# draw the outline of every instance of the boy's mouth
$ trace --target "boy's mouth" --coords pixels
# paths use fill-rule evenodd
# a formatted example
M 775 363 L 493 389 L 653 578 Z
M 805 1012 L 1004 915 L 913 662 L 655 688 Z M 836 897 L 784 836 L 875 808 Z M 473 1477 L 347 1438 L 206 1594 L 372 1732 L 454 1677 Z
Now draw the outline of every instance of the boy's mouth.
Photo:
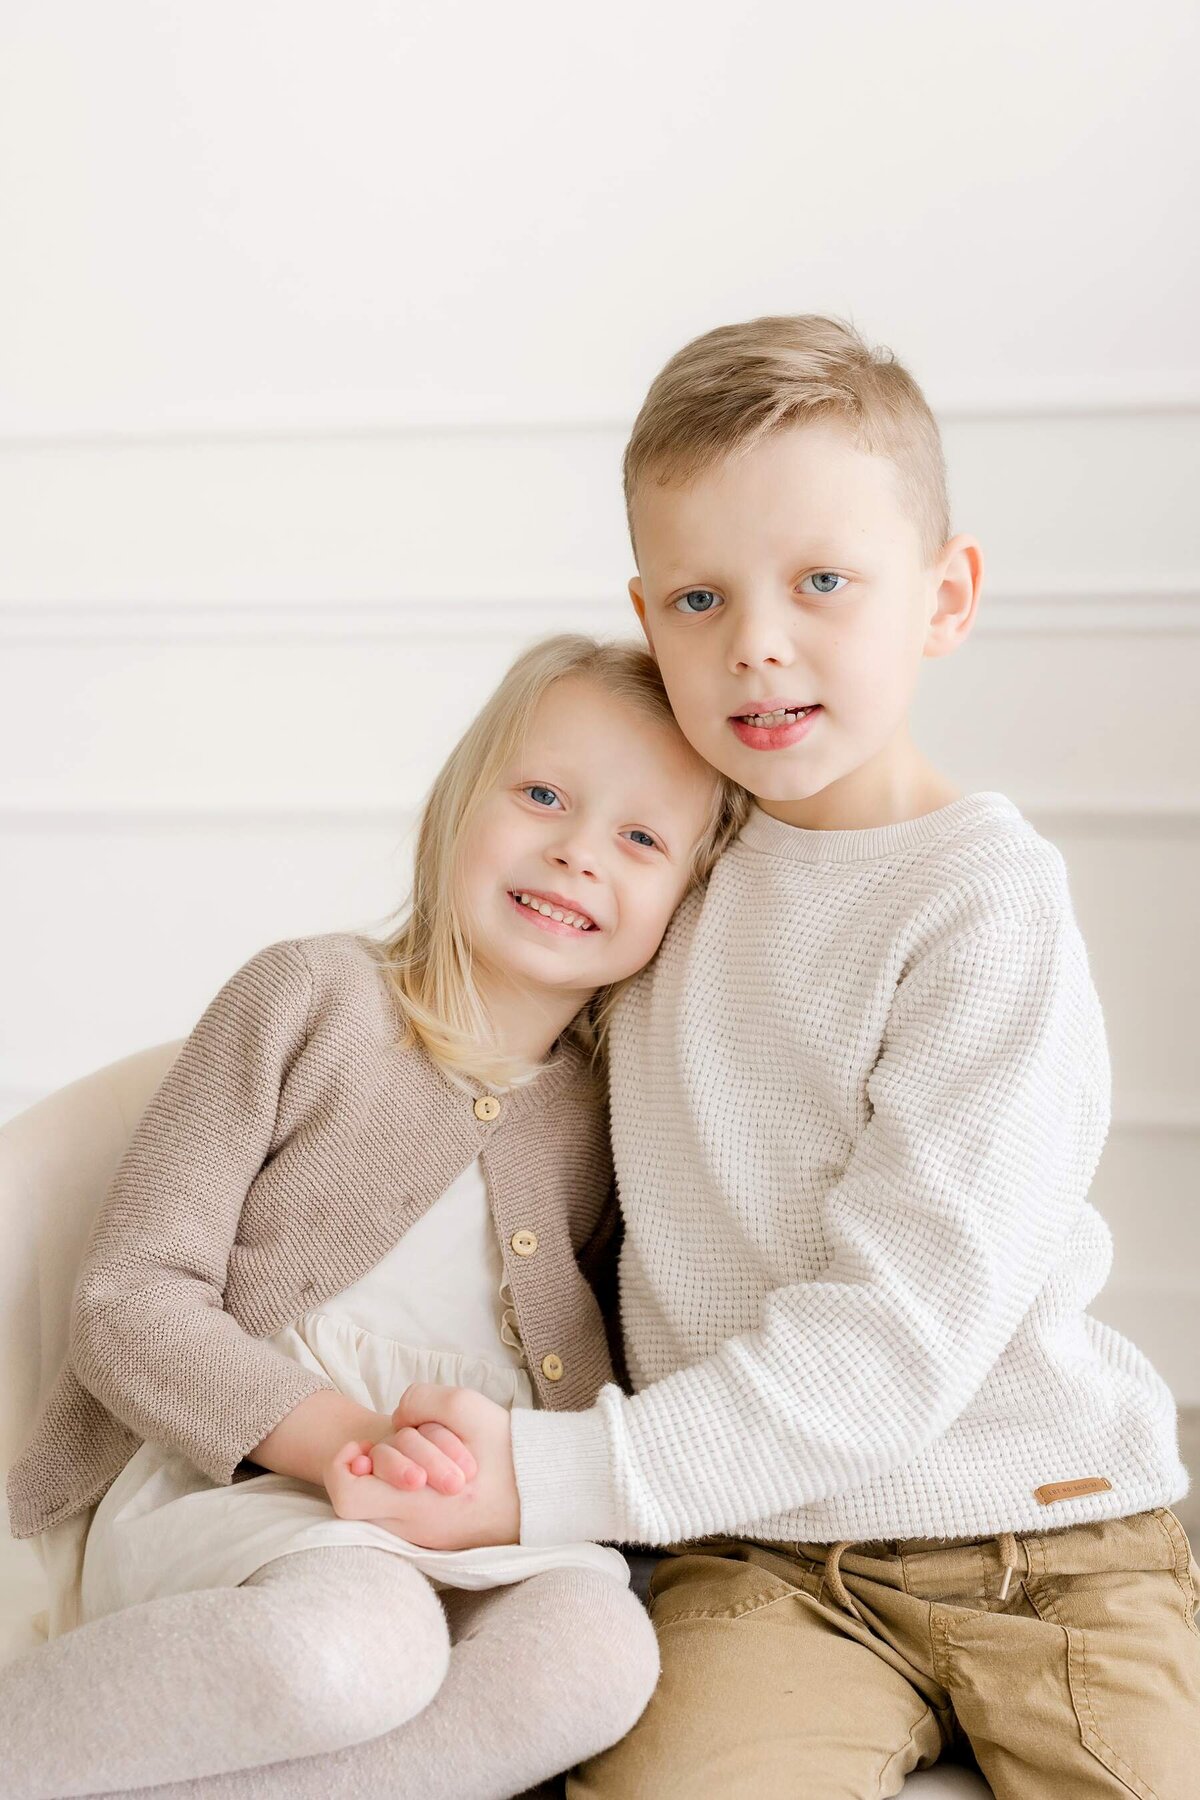
M 791 704 L 774 705 L 768 710 L 758 710 L 731 716 L 729 722 L 740 741 L 749 747 L 760 750 L 772 750 L 784 748 L 798 742 L 809 734 L 824 709 L 819 703 L 808 707 Z
M 814 706 L 802 706 L 781 702 L 768 706 L 764 706 L 732 716 L 745 723 L 760 728 L 771 728 L 779 725 L 794 723 L 800 717 L 818 709 Z

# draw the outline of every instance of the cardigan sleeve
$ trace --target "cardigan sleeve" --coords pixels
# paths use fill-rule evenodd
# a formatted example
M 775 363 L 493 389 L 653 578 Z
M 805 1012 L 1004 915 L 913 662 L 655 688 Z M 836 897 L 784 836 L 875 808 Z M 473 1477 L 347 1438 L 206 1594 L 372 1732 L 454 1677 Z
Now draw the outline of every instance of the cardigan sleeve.
M 283 942 L 259 952 L 230 979 L 205 1011 L 136 1128 L 93 1226 L 73 1296 L 68 1360 L 83 1386 L 140 1438 L 168 1445 L 188 1457 L 212 1480 L 225 1486 L 243 1457 L 310 1393 L 333 1384 L 247 1333 L 222 1306 L 227 1264 L 247 1190 L 271 1152 L 281 1087 L 305 1042 L 312 983 L 307 963 L 297 946 Z
M 1100 1006 L 1073 917 L 997 920 L 927 954 L 898 985 L 867 1090 L 872 1110 L 823 1214 L 832 1252 L 822 1278 L 776 1289 L 765 1300 L 757 1329 L 726 1341 L 710 1357 L 628 1396 L 609 1386 L 586 1414 L 514 1414 L 513 1438 L 525 1543 L 596 1539 L 658 1544 L 736 1530 L 858 1486 L 906 1462 L 941 1434 L 969 1404 L 1050 1274 L 1086 1196 L 1108 1127 L 1110 1074 Z

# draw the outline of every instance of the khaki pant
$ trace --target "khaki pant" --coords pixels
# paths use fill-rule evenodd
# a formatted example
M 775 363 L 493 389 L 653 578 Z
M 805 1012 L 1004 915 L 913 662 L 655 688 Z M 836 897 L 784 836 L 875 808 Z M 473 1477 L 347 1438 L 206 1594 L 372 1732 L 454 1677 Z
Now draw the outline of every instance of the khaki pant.
M 649 1601 L 663 1656 L 660 1687 L 629 1737 L 575 1773 L 567 1794 L 622 1800 L 771 1800 L 882 1800 L 899 1792 L 908 1773 L 943 1756 L 977 1764 L 999 1800 L 1069 1800 L 1131 1794 L 1146 1800 L 1196 1800 L 1200 1795 L 1200 1639 L 1194 1618 L 1200 1570 L 1174 1512 L 1162 1507 L 1121 1519 L 999 1539 L 908 1539 L 839 1546 L 705 1541 L 670 1551 L 656 1567 Z

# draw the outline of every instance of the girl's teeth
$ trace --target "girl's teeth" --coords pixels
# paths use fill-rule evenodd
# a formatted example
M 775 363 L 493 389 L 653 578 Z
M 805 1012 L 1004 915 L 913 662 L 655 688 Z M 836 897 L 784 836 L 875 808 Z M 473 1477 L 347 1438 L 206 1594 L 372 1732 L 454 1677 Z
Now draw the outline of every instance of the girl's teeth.
M 590 923 L 579 915 L 553 907 L 548 903 L 523 892 L 519 897 L 520 903 L 558 922 L 564 922 L 577 929 L 584 930 L 590 929 Z

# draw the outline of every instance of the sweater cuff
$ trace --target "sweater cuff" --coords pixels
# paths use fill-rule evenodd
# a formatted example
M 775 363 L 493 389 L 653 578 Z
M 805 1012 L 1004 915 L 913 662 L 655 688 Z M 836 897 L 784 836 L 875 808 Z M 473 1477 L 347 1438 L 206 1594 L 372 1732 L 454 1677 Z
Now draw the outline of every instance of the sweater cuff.
M 511 1412 L 513 1454 L 520 1500 L 520 1543 L 540 1547 L 567 1543 L 621 1541 L 623 1528 L 612 1479 L 612 1454 L 604 1415 L 599 1407 L 579 1413 L 544 1411 L 521 1407 Z

